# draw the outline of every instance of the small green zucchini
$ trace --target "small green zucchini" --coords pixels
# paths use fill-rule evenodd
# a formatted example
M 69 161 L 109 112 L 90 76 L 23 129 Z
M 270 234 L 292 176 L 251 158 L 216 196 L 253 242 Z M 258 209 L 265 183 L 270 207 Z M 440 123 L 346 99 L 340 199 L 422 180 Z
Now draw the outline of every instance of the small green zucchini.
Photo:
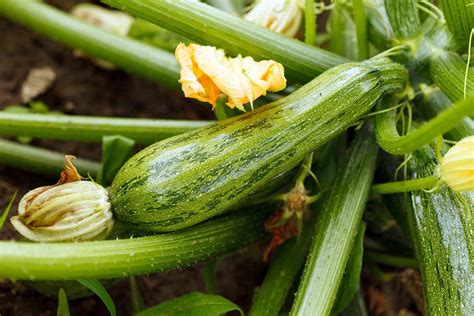
M 371 108 L 387 88 L 391 90 L 395 85 L 401 66 L 384 59 L 373 61 L 374 67 L 369 63 L 352 63 L 341 65 L 327 71 L 288 97 L 266 105 L 252 112 L 230 119 L 156 143 L 143 150 L 129 160 L 118 173 L 111 187 L 110 196 L 115 218 L 136 229 L 152 231 L 172 231 L 190 226 L 249 202 L 255 193 L 264 189 L 269 181 L 295 167 L 305 156 L 349 127 Z M 397 79 L 403 83 L 403 74 Z

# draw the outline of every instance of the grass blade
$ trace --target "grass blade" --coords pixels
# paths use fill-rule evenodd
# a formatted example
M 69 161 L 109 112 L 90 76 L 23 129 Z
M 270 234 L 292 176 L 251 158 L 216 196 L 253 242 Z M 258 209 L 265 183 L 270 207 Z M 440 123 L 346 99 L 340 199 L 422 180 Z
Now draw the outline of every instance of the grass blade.
M 10 199 L 10 200 L 6 208 L 2 214 L 0 218 L 0 230 L 2 229 L 10 212 L 12 206 L 17 194 L 17 192 L 16 190 Z
M 77 281 L 82 285 L 86 287 L 96 294 L 102 301 L 107 308 L 111 316 L 116 316 L 116 310 L 115 305 L 112 299 L 107 291 L 104 287 L 98 280 L 92 279 L 78 279 Z

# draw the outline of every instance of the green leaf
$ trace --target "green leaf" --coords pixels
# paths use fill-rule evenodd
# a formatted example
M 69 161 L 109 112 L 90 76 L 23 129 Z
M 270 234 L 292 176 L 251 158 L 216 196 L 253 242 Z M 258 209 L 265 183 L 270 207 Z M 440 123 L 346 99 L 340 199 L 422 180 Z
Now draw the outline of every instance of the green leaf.
M 146 310 L 134 315 L 137 316 L 153 316 L 157 315 L 164 316 L 200 316 L 204 315 L 209 316 L 218 316 L 234 310 L 238 310 L 242 316 L 243 314 L 242 310 L 236 305 L 230 301 L 220 296 L 214 295 L 208 295 L 197 292 L 193 292 L 154 306 Z
M 0 218 L 0 230 L 2 229 L 5 222 L 7 218 L 17 194 L 17 191 L 15 191 L 8 204 L 5 210 L 2 214 Z
M 102 284 L 97 280 L 93 279 L 78 279 L 77 281 L 81 284 L 89 289 L 97 295 L 102 301 L 109 311 L 110 315 L 112 316 L 116 316 L 116 309 L 113 301 L 109 294 Z
M 132 277 L 129 278 L 130 282 L 131 297 L 132 309 L 132 313 L 134 314 L 139 312 L 145 309 L 145 306 L 143 300 L 140 290 L 138 286 L 136 278 L 132 276 Z
M 362 222 L 360 226 L 359 231 L 354 242 L 350 257 L 347 263 L 345 270 L 344 276 L 340 285 L 335 303 L 333 309 L 334 314 L 338 313 L 345 309 L 349 304 L 356 293 L 359 286 L 360 276 L 362 268 L 363 248 L 363 242 L 366 224 Z
M 62 287 L 59 291 L 58 299 L 58 303 L 57 316 L 70 316 L 68 301 L 66 293 Z
M 104 186 L 111 184 L 116 174 L 122 166 L 133 154 L 135 142 L 134 140 L 118 135 L 112 136 L 104 136 L 102 143 L 102 165 L 100 173 L 99 172 L 98 182 Z

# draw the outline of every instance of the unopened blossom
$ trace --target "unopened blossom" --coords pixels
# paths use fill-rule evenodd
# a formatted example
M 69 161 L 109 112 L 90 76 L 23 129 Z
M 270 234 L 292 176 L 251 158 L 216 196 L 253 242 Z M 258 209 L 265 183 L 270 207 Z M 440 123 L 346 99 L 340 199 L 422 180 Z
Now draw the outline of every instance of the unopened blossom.
M 302 7 L 299 2 L 299 0 L 257 0 L 255 4 L 249 12 L 243 18 L 247 20 L 278 33 L 280 33 L 290 37 L 295 37 L 300 29 L 303 13 Z
M 210 103 L 214 108 L 221 93 L 227 96 L 227 105 L 231 108 L 236 107 L 245 112 L 243 105 L 253 101 L 262 95 L 266 95 L 267 91 L 274 92 L 282 90 L 286 87 L 286 80 L 284 76 L 284 69 L 282 65 L 272 60 L 255 61 L 252 57 L 246 57 L 238 56 L 234 58 L 226 57 L 224 51 L 215 47 L 192 44 L 186 45 L 181 42 L 176 49 L 175 53 L 177 60 L 181 67 L 179 82 L 182 84 L 182 89 L 186 97 L 193 98 Z
M 439 168 L 439 174 L 442 180 L 452 189 L 459 192 L 474 191 L 474 136 L 469 136 L 460 141 L 449 150 L 443 158 Z
M 83 181 L 72 163 L 73 156 L 66 156 L 66 165 L 59 182 L 55 185 L 39 187 L 27 193 L 21 200 L 19 204 L 18 215 L 11 218 L 11 223 L 22 236 L 30 240 L 38 242 L 59 242 L 92 240 L 105 238 L 110 231 L 113 225 L 111 206 L 108 200 L 108 192 L 100 185 L 92 181 Z

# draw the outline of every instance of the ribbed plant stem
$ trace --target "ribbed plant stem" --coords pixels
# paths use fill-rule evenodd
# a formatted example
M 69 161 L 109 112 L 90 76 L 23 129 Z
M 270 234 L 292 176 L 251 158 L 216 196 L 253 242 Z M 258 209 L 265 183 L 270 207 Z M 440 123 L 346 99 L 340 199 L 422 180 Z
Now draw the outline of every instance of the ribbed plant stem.
M 313 234 L 313 240 L 297 294 L 290 315 L 329 315 L 331 311 L 339 289 L 355 238 L 358 232 L 366 200 L 369 193 L 375 166 L 377 148 L 370 123 L 357 137 L 347 158 L 346 165 L 337 177 L 333 186 L 333 190 L 327 197 L 326 203 L 322 209 Z
M 259 26 L 235 16 L 228 14 L 210 6 L 196 1 L 132 0 L 101 0 L 105 3 L 138 17 L 185 36 L 193 41 L 225 49 L 228 54 L 238 54 L 250 56 L 259 59 L 271 59 L 281 63 L 285 66 L 285 73 L 292 78 L 304 82 L 309 81 L 322 72 L 339 64 L 347 62 L 344 58 L 323 50 L 303 43 Z
M 305 11 L 304 9 L 305 15 L 305 43 L 309 45 L 316 45 L 316 35 L 317 33 L 316 29 L 317 25 L 316 22 L 315 1 L 313 0 L 305 0 Z
M 401 155 L 410 153 L 433 141 L 436 137 L 445 133 L 460 123 L 465 116 L 474 113 L 474 96 L 471 96 L 464 100 L 459 101 L 449 108 L 414 131 L 404 136 L 400 136 L 397 129 L 396 112 L 392 111 L 382 113 L 376 116 L 376 134 L 379 145 L 387 152 L 394 155 Z
M 429 177 L 403 181 L 383 183 L 379 184 L 375 184 L 372 188 L 372 193 L 385 194 L 389 194 L 400 193 L 419 190 L 425 190 L 432 189 L 440 179 L 436 176 L 431 176 Z
M 0 135 L 15 136 L 29 136 L 37 138 L 51 139 L 73 141 L 78 141 L 101 142 L 103 136 L 112 135 L 120 135 L 134 140 L 138 143 L 145 144 L 150 144 L 160 140 L 208 125 L 213 121 L 169 120 L 120 118 L 84 116 L 53 115 L 41 114 L 21 114 L 0 112 Z
M 0 5 L 0 14 L 10 19 L 36 31 L 56 41 L 71 47 L 79 49 L 88 55 L 108 61 L 125 70 L 172 88 L 179 89 L 179 70 L 178 65 L 173 54 L 128 38 L 121 37 L 82 22 L 65 13 L 39 1 L 33 0 L 1 0 Z
M 468 45 L 469 37 L 471 30 L 474 26 L 474 7 L 471 0 L 439 0 L 449 29 L 460 46 L 464 48 Z
M 87 242 L 65 243 L 39 243 L 0 241 L 0 277 L 21 280 L 74 280 L 80 278 L 95 278 L 102 279 L 117 278 L 166 270 L 188 266 L 200 261 L 234 251 L 257 240 L 263 236 L 263 219 L 267 214 L 259 210 L 247 211 L 243 213 L 238 213 L 201 224 L 191 228 L 172 233 L 136 238 Z
M 27 171 L 58 178 L 64 167 L 64 154 L 58 153 L 48 150 L 26 145 L 20 144 L 5 140 L 0 139 L 0 163 L 8 166 L 18 168 Z M 81 159 L 74 160 L 74 164 L 78 170 L 83 175 L 89 175 L 94 178 L 96 177 L 100 169 L 100 164 L 89 160 Z
M 367 29 L 367 20 L 365 11 L 364 0 L 354 0 L 353 2 L 354 18 L 354 22 L 356 27 L 357 41 L 358 52 L 359 60 L 366 60 L 369 56 L 369 45 Z
M 417 5 L 417 0 L 385 0 L 384 2 L 389 20 L 393 30 L 398 38 L 403 39 L 409 39 L 415 37 L 419 34 L 420 28 L 420 22 Z

